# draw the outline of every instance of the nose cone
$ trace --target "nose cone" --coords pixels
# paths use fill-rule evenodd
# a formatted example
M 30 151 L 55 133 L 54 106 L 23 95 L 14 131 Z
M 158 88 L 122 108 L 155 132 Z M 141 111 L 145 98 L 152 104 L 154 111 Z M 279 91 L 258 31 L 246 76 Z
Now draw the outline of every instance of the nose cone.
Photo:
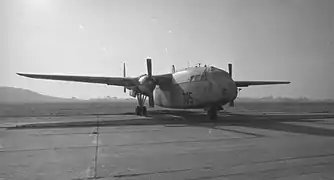
M 218 88 L 220 100 L 222 103 L 223 104 L 228 103 L 228 102 L 233 100 L 236 99 L 237 95 L 237 87 L 235 83 L 230 77 L 228 73 L 222 70 L 218 72 L 212 72 L 211 76 L 213 81 L 214 81 Z
M 236 98 L 238 94 L 238 90 L 236 85 L 234 81 L 231 79 L 229 83 L 229 94 L 230 92 L 231 101 L 236 99 Z

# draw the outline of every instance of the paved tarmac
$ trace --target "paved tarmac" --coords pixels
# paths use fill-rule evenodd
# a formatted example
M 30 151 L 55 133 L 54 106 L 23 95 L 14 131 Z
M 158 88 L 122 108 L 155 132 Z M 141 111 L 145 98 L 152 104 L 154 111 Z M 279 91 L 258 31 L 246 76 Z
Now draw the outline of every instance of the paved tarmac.
M 334 179 L 334 114 L 299 114 L 239 112 L 221 114 L 220 119 L 214 122 L 208 122 L 203 114 L 196 112 L 180 112 L 160 111 L 151 113 L 151 117 L 141 117 L 129 115 L 75 116 L 15 118 L 0 118 L 0 179 L 17 180 L 25 179 L 32 180 L 47 180 L 112 179 L 193 179 L 252 179 L 256 180 L 265 179 L 308 179 L 312 180 L 323 179 Z

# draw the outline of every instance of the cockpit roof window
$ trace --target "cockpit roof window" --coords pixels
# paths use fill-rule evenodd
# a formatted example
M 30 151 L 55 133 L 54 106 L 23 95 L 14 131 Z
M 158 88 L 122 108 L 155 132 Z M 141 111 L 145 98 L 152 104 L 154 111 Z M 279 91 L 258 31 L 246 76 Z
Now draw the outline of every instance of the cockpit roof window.
M 217 72 L 222 73 L 226 75 L 227 75 L 229 74 L 225 71 L 221 69 L 217 68 L 213 66 L 210 66 L 204 70 L 207 72 L 213 72 L 213 73 Z
M 210 66 L 206 69 L 210 72 L 215 71 L 221 71 L 221 70 L 213 66 Z

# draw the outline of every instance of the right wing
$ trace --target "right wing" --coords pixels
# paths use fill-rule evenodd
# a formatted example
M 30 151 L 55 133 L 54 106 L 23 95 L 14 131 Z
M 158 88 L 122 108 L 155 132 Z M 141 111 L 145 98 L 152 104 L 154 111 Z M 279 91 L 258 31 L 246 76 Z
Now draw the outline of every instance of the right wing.
M 64 81 L 72 81 L 79 82 L 94 83 L 103 84 L 119 86 L 129 87 L 133 86 L 137 86 L 139 83 L 137 78 L 115 77 L 100 77 L 86 76 L 82 76 L 62 75 L 49 75 L 37 74 L 33 74 L 17 73 L 18 75 L 27 77 L 31 78 L 40 79 L 57 80 Z
M 289 84 L 292 82 L 284 81 L 235 81 L 237 87 L 246 87 L 254 85 L 267 85 L 282 84 Z

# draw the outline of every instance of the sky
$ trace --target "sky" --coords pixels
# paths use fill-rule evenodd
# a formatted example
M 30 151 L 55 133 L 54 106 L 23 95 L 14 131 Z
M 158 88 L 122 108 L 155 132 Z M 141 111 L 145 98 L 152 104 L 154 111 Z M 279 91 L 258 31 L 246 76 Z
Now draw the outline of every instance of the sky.
M 275 97 L 304 97 L 320 99 L 334 98 L 334 1 L 329 0 L 166 0 L 7 0 L 1 0 L 0 6 L 0 85 L 29 89 L 39 93 L 60 97 L 95 98 L 108 96 L 129 97 L 121 87 L 93 84 L 32 79 L 18 76 L 16 72 L 96 76 L 122 76 L 122 65 L 126 61 L 127 75 L 133 77 L 146 73 L 146 57 L 152 57 L 153 74 L 169 73 L 173 64 L 179 69 L 198 63 L 210 65 L 226 70 L 228 63 L 233 63 L 233 80 L 283 80 L 291 81 L 290 85 L 255 86 L 244 88 L 239 95 L 243 97 L 262 97 L 271 95 Z

